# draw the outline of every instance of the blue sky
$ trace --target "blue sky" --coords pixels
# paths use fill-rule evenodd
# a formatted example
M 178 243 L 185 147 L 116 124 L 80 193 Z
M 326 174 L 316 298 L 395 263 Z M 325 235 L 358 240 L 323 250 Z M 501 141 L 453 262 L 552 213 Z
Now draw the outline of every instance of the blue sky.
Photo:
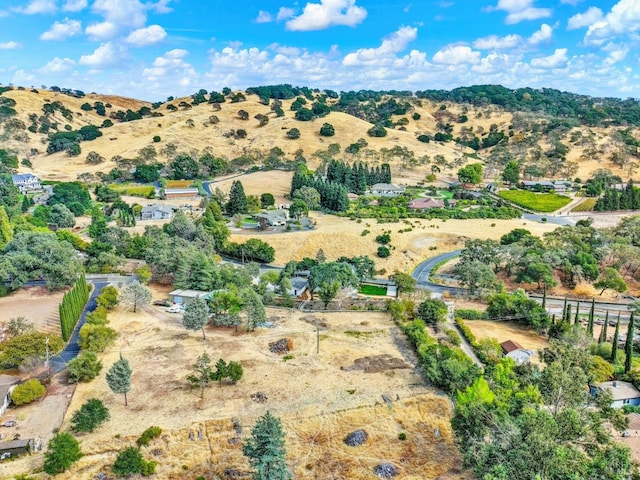
M 0 0 L 0 83 L 30 86 L 52 85 L 151 100 L 190 94 L 200 89 L 215 90 L 281 83 L 338 90 L 380 89 L 417 90 L 491 83 L 512 87 L 549 87 L 584 94 L 625 98 L 640 98 L 640 0 L 315 0 L 307 1 L 279 0 Z

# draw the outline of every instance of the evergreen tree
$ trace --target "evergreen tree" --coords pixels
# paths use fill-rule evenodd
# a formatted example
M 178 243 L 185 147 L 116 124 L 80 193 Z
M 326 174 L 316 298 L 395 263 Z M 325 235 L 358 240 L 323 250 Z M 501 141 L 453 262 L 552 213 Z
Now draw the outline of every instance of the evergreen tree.
M 228 215 L 234 215 L 238 213 L 247 213 L 247 200 L 242 183 L 238 180 L 234 180 L 232 184 L 230 191 L 229 200 L 226 206 L 226 210 Z
M 581 303 L 577 302 L 576 309 L 576 311 L 574 319 L 574 324 L 577 325 L 579 324 L 579 312 L 580 304 Z
M 606 342 L 607 340 L 607 332 L 609 320 L 609 314 L 607 309 L 605 316 L 605 320 L 599 337 L 598 344 L 601 345 L 601 344 Z
M 625 355 L 626 353 L 624 373 L 629 373 L 632 367 L 633 361 L 633 344 L 635 327 L 634 320 L 634 312 L 632 312 L 630 316 L 627 335 L 625 346 Z
M 612 347 L 611 362 L 615 365 L 617 360 L 618 342 L 619 333 L 620 325 L 620 312 L 618 312 L 618 316 L 616 326 L 614 333 L 614 336 L 612 342 Z
M 286 454 L 284 437 L 285 437 L 280 420 L 267 411 L 266 414 L 259 418 L 251 432 L 251 436 L 244 444 L 242 449 L 244 455 L 248 457 L 250 463 L 254 469 L 252 476 L 252 480 L 289 480 L 293 478 L 291 473 L 286 466 Z
M 565 296 L 562 312 L 562 320 L 563 322 L 566 321 L 567 315 L 567 307 L 568 301 L 567 296 Z
M 78 441 L 69 433 L 64 432 L 60 433 L 56 433 L 53 438 L 49 441 L 47 450 L 44 455 L 45 459 L 43 470 L 50 475 L 56 475 L 65 471 L 74 463 L 82 457 L 82 453 Z
M 546 290 L 546 283 L 545 283 L 543 291 L 542 308 L 546 310 L 547 293 Z
M 594 325 L 595 303 L 595 299 L 592 299 L 591 309 L 590 309 L 588 322 L 587 331 L 591 339 L 592 338 L 593 338 Z
M 214 373 L 211 364 L 211 360 L 208 354 L 204 353 L 198 357 L 192 367 L 193 373 L 186 378 L 193 386 L 200 388 L 200 398 L 203 398 L 205 387 L 213 379 Z
M 204 328 L 204 326 L 208 323 L 209 311 L 206 300 L 199 298 L 195 298 L 186 305 L 182 321 L 184 327 L 189 330 L 195 331 L 201 329 L 204 340 L 206 338 Z
M 122 291 L 120 295 L 120 302 L 124 304 L 133 305 L 133 312 L 135 313 L 138 307 L 145 307 L 151 302 L 152 296 L 150 289 L 146 286 L 137 281 L 135 281 L 128 284 Z
M 4 248 L 13 238 L 13 229 L 9 219 L 4 205 L 0 205 L 0 250 Z
M 128 406 L 127 394 L 131 388 L 131 383 L 132 371 L 128 361 L 120 355 L 120 359 L 115 362 L 107 373 L 106 376 L 106 380 L 113 393 L 120 394 L 124 394 L 125 406 Z
M 570 324 L 571 320 L 571 316 L 572 306 L 573 305 L 569 304 L 567 305 L 565 322 Z

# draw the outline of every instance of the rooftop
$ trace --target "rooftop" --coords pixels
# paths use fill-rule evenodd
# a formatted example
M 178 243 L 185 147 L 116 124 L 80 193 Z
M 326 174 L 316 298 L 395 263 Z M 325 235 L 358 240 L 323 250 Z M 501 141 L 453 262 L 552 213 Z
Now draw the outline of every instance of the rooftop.
M 633 384 L 629 382 L 619 381 L 611 381 L 607 382 L 603 382 L 592 385 L 599 389 L 604 391 L 606 389 L 610 390 L 613 396 L 613 401 L 616 401 L 628 399 L 640 398 L 640 392 Z
M 503 342 L 500 344 L 504 353 L 507 354 L 513 351 L 518 350 L 524 350 L 524 349 L 521 345 L 516 342 L 511 340 L 506 340 L 508 341 Z

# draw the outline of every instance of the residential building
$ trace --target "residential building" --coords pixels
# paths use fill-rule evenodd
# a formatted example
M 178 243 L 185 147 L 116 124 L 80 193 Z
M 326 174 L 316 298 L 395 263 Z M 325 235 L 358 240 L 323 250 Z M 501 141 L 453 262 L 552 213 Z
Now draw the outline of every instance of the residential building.
M 174 212 L 178 208 L 170 205 L 154 204 L 142 208 L 141 213 L 141 220 L 157 220 L 172 219 Z
M 632 384 L 633 383 L 615 380 L 613 381 L 603 382 L 595 384 L 589 386 L 591 395 L 594 396 L 598 393 L 606 390 L 611 392 L 612 396 L 611 408 L 621 408 L 625 406 L 640 406 L 640 391 Z
M 26 174 L 18 174 L 12 175 L 12 182 L 19 190 L 23 194 L 27 193 L 38 192 L 42 190 L 42 185 L 41 187 L 40 180 L 35 175 L 28 173 Z
M 506 340 L 508 341 L 505 341 L 500 344 L 502 348 L 503 355 L 506 355 L 513 351 L 518 350 L 523 348 L 520 344 L 516 342 L 511 340 Z
M 285 226 L 287 222 L 288 218 L 288 211 L 281 209 L 276 210 L 268 210 L 254 215 L 254 218 L 260 222 L 261 226 Z
M 393 184 L 379 183 L 374 185 L 370 187 L 371 194 L 376 196 L 393 197 L 397 196 L 405 192 L 405 187 L 397 186 Z
M 0 460 L 5 460 L 10 458 L 14 458 L 24 454 L 29 453 L 32 442 L 31 439 L 19 439 L 11 441 L 0 443 Z
M 169 293 L 169 298 L 171 302 L 179 304 L 187 304 L 196 298 L 202 298 L 206 300 L 211 297 L 211 292 L 194 290 L 188 290 L 178 289 Z
M 288 294 L 296 298 L 302 296 L 308 291 L 309 285 L 308 278 L 302 277 L 293 277 L 290 281 L 291 285 L 291 289 L 287 291 Z
M 21 378 L 9 375 L 4 374 L 0 374 L 0 416 L 3 415 L 9 405 L 10 401 L 10 395 L 13 389 L 22 381 Z
M 407 205 L 408 209 L 420 210 L 424 210 L 432 208 L 444 208 L 444 203 L 440 200 L 435 199 L 431 198 L 416 198 L 416 199 L 409 201 Z
M 529 364 L 532 358 L 535 354 L 535 352 L 531 350 L 525 349 L 516 349 L 504 355 L 509 358 L 513 359 L 517 366 L 518 365 Z

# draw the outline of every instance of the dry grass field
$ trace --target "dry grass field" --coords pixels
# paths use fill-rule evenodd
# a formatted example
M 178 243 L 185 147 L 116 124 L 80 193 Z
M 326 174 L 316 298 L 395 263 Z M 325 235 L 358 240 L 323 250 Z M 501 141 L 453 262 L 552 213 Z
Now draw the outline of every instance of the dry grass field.
M 464 246 L 465 240 L 472 238 L 497 239 L 515 228 L 528 228 L 535 236 L 556 229 L 556 225 L 519 220 L 495 220 L 484 219 L 462 220 L 429 220 L 411 219 L 407 220 L 413 225 L 413 231 L 398 233 L 409 226 L 404 223 L 389 223 L 379 224 L 372 220 L 363 219 L 361 223 L 341 217 L 312 213 L 311 217 L 316 221 L 316 229 L 312 231 L 294 231 L 276 234 L 232 229 L 231 241 L 242 242 L 252 236 L 265 240 L 276 249 L 275 265 L 283 265 L 291 259 L 300 260 L 305 257 L 315 258 L 317 251 L 322 248 L 328 260 L 334 260 L 342 256 L 351 256 L 368 255 L 375 260 L 378 269 L 385 269 L 389 274 L 396 270 L 409 271 L 426 258 Z M 378 244 L 374 241 L 376 236 L 387 230 L 391 230 L 391 245 L 395 247 L 390 257 L 383 259 L 376 256 Z M 365 236 L 361 235 L 365 229 L 371 232 Z
M 539 335 L 533 330 L 527 329 L 513 323 L 505 322 L 478 320 L 469 320 L 464 322 L 476 337 L 479 340 L 486 338 L 493 338 L 497 340 L 501 343 L 508 340 L 512 340 L 520 344 L 524 348 L 537 352 L 542 349 L 548 347 L 549 344 L 548 339 Z M 538 360 L 536 354 L 534 361 Z
M 102 399 L 110 410 L 111 420 L 95 432 L 79 436 L 85 456 L 70 472 L 59 476 L 63 479 L 92 478 L 113 462 L 116 452 L 132 443 L 150 425 L 159 425 L 165 433 L 144 455 L 159 462 L 157 479 L 195 478 L 225 478 L 224 469 L 231 468 L 247 471 L 248 464 L 241 454 L 240 445 L 229 439 L 246 436 L 258 416 L 268 410 L 282 418 L 287 435 L 288 460 L 296 478 L 372 478 L 374 466 L 383 461 L 395 463 L 405 479 L 434 478 L 463 478 L 449 423 L 452 413 L 450 400 L 425 386 L 417 371 L 410 350 L 386 314 L 373 312 L 356 312 L 349 314 L 318 313 L 312 317 L 296 312 L 268 309 L 268 315 L 276 328 L 236 333 L 231 329 L 206 327 L 207 338 L 204 342 L 199 332 L 189 332 L 181 326 L 180 315 L 167 313 L 160 307 L 149 307 L 136 314 L 119 306 L 110 316 L 111 326 L 121 333 L 115 345 L 100 356 L 105 367 L 99 378 L 90 383 L 78 385 L 62 428 L 68 430 L 71 414 L 90 398 Z M 186 377 L 197 356 L 206 351 L 215 362 L 218 358 L 240 361 L 246 375 L 237 385 L 209 385 L 201 401 L 197 391 L 190 389 Z M 129 406 L 125 407 L 122 395 L 113 395 L 104 379 L 104 373 L 121 354 L 130 361 L 133 371 L 133 386 L 129 396 Z M 362 359 L 388 354 L 405 366 L 396 370 L 384 363 L 375 365 L 370 371 L 353 368 Z M 269 351 L 269 342 L 289 337 L 295 345 L 288 360 Z M 359 428 L 365 429 L 370 437 L 365 445 L 354 449 L 341 443 L 348 433 Z M 26 471 L 42 458 L 37 455 L 9 463 L 3 473 L 8 475 Z M 322 325 L 320 333 L 320 352 L 316 353 L 315 320 Z M 267 399 L 264 403 L 255 402 L 250 395 L 263 392 Z M 166 296 L 167 287 L 155 288 L 156 299 Z M 242 428 L 242 435 L 234 431 L 232 421 L 235 417 Z M 407 441 L 397 439 L 400 432 L 406 432 Z M 382 394 L 391 399 L 391 406 L 385 404 Z M 188 440 L 190 431 L 195 441 Z

